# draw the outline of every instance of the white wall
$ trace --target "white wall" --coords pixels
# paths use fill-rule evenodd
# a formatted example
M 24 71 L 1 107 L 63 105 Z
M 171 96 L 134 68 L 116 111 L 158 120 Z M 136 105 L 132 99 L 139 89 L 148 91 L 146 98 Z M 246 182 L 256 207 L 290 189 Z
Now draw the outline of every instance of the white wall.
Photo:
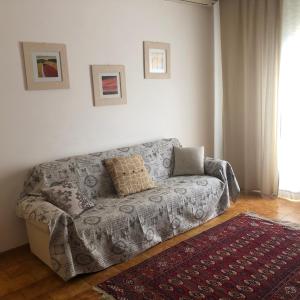
M 46 161 L 71 155 L 87 153 L 164 137 L 178 137 L 184 145 L 205 145 L 208 153 L 212 154 L 213 144 L 213 77 L 212 8 L 160 0 L 53 0 L 49 1 L 31 0 L 0 0 L 0 34 L 1 38 L 0 57 L 0 203 L 0 252 L 20 245 L 26 242 L 24 222 L 15 216 L 15 204 L 26 174 L 33 165 Z M 66 44 L 71 88 L 66 90 L 26 91 L 24 87 L 21 56 L 19 46 L 19 41 L 53 42 Z M 90 71 L 90 64 L 124 64 L 126 68 L 128 104 L 121 106 L 93 107 Z M 143 80 L 142 40 L 171 42 L 171 56 L 172 80 Z

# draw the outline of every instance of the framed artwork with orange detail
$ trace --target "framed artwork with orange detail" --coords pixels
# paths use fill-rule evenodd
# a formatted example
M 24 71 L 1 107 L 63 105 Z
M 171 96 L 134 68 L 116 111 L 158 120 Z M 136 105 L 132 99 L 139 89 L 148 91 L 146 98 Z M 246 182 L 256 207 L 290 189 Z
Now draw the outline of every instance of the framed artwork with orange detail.
M 27 89 L 30 90 L 57 89 L 62 89 L 69 88 L 69 81 L 66 48 L 67 47 L 63 44 L 22 42 L 23 47 L 24 61 L 26 76 Z
M 122 65 L 92 65 L 93 92 L 94 94 L 94 105 L 97 106 L 114 105 L 127 103 L 126 90 L 125 67 Z

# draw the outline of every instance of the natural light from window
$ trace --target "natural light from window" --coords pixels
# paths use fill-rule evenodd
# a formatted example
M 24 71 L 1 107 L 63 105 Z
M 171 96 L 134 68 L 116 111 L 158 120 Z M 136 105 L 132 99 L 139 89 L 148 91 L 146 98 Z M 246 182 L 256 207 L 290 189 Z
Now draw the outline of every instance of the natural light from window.
M 280 191 L 279 195 L 283 197 L 296 200 L 300 200 L 300 4 L 298 0 L 290 0 L 284 1 L 283 14 L 282 44 L 281 55 L 279 94 L 279 137 L 278 141 L 279 169 L 279 187 Z

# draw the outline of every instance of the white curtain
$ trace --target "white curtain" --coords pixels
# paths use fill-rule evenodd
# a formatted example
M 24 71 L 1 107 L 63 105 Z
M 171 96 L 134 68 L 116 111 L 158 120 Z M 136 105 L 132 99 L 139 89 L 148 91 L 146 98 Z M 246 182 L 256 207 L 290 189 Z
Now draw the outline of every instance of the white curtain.
M 223 89 L 222 66 L 221 43 L 220 12 L 219 1 L 213 5 L 214 33 L 214 157 L 221 159 L 223 158 L 223 124 L 222 126 L 223 120 Z
M 300 0 L 283 0 L 283 6 L 282 29 L 282 43 L 280 71 L 279 100 L 279 110 L 280 126 L 278 144 L 279 170 L 280 182 L 279 186 L 280 190 L 279 196 L 287 198 L 300 200 Z
M 276 196 L 278 191 L 277 144 L 277 107 L 279 68 L 281 22 L 282 5 L 281 0 L 220 0 L 221 38 L 223 77 L 223 122 L 224 158 L 232 163 L 242 189 L 247 192 L 256 191 L 269 196 Z

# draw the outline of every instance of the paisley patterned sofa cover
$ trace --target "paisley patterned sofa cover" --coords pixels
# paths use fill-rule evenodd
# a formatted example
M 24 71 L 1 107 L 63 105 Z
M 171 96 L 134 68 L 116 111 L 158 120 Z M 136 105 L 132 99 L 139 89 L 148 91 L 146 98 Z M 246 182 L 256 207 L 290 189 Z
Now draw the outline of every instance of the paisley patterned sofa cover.
M 173 146 L 180 146 L 178 139 L 164 139 L 153 142 L 102 152 L 68 158 L 42 164 L 33 168 L 24 186 L 24 190 L 17 205 L 17 214 L 26 220 L 27 229 L 32 252 L 38 256 L 66 281 L 78 274 L 100 271 L 114 264 L 122 262 L 155 245 L 201 224 L 221 214 L 229 207 L 231 198 L 235 198 L 239 192 L 239 187 L 230 164 L 225 161 L 205 158 L 205 176 L 185 176 L 171 177 L 173 166 Z M 102 160 L 117 156 L 124 156 L 135 153 L 140 154 L 144 159 L 146 168 L 157 184 L 156 188 L 122 198 L 116 197 L 111 180 L 102 164 Z M 63 211 L 45 200 L 40 192 L 42 188 L 52 186 L 63 181 L 70 181 L 78 184 L 82 192 L 95 202 L 95 206 L 77 217 L 73 218 Z

